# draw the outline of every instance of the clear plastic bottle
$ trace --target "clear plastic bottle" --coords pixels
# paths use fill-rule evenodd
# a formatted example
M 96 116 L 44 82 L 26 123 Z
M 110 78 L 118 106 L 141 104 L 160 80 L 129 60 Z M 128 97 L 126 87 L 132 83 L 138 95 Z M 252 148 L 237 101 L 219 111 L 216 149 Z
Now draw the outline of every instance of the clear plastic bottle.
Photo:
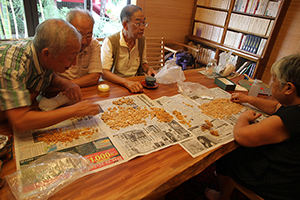
M 217 65 L 217 60 L 215 59 L 210 59 L 210 60 L 206 67 L 206 71 L 204 72 L 206 72 L 206 76 L 209 78 L 215 78 L 215 74 Z
M 262 81 L 257 79 L 255 79 L 253 84 L 252 85 L 248 94 L 248 96 L 252 96 L 257 97 L 260 90 L 262 86 Z

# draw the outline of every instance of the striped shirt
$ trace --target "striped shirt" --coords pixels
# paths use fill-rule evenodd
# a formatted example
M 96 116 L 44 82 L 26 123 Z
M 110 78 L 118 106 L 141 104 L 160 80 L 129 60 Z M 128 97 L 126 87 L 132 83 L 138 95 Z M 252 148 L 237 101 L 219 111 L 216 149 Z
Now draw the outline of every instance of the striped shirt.
M 32 104 L 30 98 L 30 94 L 29 90 L 34 90 L 40 92 L 44 91 L 49 85 L 51 81 L 53 72 L 52 70 L 42 68 L 39 64 L 37 56 L 31 40 L 23 40 L 21 41 L 11 41 L 3 43 L 2 41 L 0 44 L 0 107 L 1 111 L 7 110 L 20 107 L 29 106 Z
M 55 72 L 61 76 L 70 80 L 76 79 L 88 74 L 95 73 L 102 73 L 102 66 L 100 56 L 100 45 L 97 39 L 93 38 L 93 39 L 89 46 L 86 47 L 83 51 L 78 54 L 75 67 L 73 64 L 67 71 L 63 72 L 65 73 L 61 73 Z

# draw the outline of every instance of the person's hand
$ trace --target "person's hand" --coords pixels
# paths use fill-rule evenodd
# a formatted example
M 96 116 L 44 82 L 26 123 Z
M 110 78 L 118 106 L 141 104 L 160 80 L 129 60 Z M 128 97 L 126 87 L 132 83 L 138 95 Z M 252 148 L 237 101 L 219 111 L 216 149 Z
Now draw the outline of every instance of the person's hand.
M 97 103 L 96 105 L 93 101 L 87 100 L 83 100 L 85 101 L 81 101 L 69 107 L 72 107 L 75 111 L 75 116 L 80 117 L 82 117 L 90 115 L 95 115 L 100 113 L 101 109 L 101 108 Z
M 65 93 L 69 100 L 73 102 L 77 102 L 82 101 L 82 94 L 79 86 L 76 84 L 70 81 L 67 82 L 69 83 L 65 85 L 64 90 L 65 88 Z
M 240 93 L 232 93 L 230 101 L 231 100 L 232 102 L 239 103 L 246 103 L 247 101 L 248 96 L 244 94 Z
M 248 111 L 244 111 L 241 115 L 240 117 L 244 117 L 248 119 L 249 122 L 253 122 L 262 115 L 260 114 L 258 114 L 252 110 L 246 110 Z
M 124 84 L 125 87 L 130 90 L 130 92 L 134 93 L 143 92 L 143 85 L 142 87 L 141 83 L 128 80 L 126 80 Z
M 147 75 L 152 76 L 156 75 L 158 73 L 151 67 L 149 67 L 147 71 Z

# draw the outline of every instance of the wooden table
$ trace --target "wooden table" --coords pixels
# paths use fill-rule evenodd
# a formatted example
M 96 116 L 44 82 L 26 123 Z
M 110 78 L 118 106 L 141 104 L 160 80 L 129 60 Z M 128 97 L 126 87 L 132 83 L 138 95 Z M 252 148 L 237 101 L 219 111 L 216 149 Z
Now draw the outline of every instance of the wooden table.
M 122 164 L 116 166 L 99 172 L 88 175 L 75 181 L 49 198 L 49 200 L 56 199 L 70 199 L 74 200 L 91 199 L 101 199 L 105 200 L 114 199 L 130 200 L 137 199 L 156 199 L 161 197 L 172 190 L 180 184 L 198 174 L 211 164 L 224 155 L 235 149 L 238 145 L 234 141 L 210 151 L 200 156 L 193 158 L 178 144 L 150 154 L 145 156 L 139 157 Z M 126 88 L 104 81 L 104 83 L 110 84 L 110 94 L 105 96 L 99 96 L 96 86 L 81 89 L 85 99 L 91 99 L 98 100 L 133 95 Z M 172 84 L 166 85 L 160 84 L 158 88 L 154 90 L 144 89 L 144 93 L 153 99 L 163 96 L 172 96 L 178 93 L 178 89 L 176 84 Z M 186 81 L 200 83 L 210 88 L 218 86 L 214 84 L 212 79 L 207 79 L 202 74 L 198 73 L 199 69 L 183 71 L 185 72 Z M 0 176 L 1 178 L 16 171 L 15 158 L 4 165 Z M 7 123 L 0 124 L 0 134 L 13 134 Z M 4 189 L 0 189 L 0 196 L 4 200 L 9 198 Z M 144 80 L 144 76 L 128 78 L 134 80 L 142 82 Z M 242 77 L 233 79 L 234 82 L 238 82 Z

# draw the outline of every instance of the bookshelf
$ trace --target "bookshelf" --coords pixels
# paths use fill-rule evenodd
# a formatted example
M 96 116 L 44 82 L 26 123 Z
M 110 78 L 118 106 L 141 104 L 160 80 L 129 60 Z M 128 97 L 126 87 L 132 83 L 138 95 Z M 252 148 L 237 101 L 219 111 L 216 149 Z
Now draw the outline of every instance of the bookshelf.
M 252 67 L 250 77 L 261 79 L 270 55 L 291 0 L 195 0 L 195 4 L 193 13 L 192 24 L 189 34 L 186 37 L 186 43 L 199 49 L 199 55 L 197 59 L 198 63 L 205 66 L 211 57 L 218 60 L 219 54 L 225 51 L 227 52 L 231 51 L 234 56 L 237 56 L 237 60 L 236 69 L 240 67 L 246 62 L 250 62 Z

